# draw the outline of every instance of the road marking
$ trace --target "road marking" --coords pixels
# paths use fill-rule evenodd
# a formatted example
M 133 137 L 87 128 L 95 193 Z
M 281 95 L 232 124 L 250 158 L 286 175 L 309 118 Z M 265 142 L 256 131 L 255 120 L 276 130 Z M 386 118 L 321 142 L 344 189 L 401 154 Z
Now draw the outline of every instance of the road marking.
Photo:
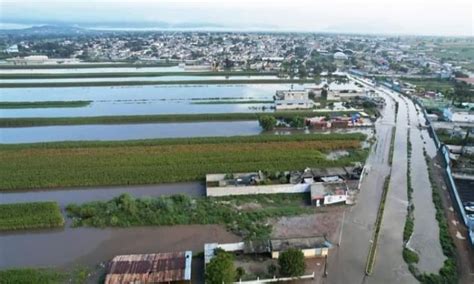
M 346 211 L 344 210 L 343 212 L 342 223 L 340 232 L 339 237 L 338 245 L 339 247 L 342 241 L 342 236 L 344 225 L 345 213 Z

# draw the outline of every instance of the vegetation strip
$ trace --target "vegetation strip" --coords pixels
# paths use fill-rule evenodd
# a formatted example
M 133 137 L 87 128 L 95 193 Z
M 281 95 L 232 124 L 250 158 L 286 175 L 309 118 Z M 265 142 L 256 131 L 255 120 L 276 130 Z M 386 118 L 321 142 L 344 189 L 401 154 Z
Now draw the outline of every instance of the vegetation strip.
M 385 179 L 381 199 L 376 218 L 375 225 L 375 229 L 373 234 L 372 241 L 370 244 L 365 273 L 370 276 L 372 273 L 376 255 L 377 247 L 383 216 L 385 204 L 388 193 L 390 182 L 390 173 Z M 395 133 L 396 129 L 394 126 L 392 130 L 392 135 L 390 148 L 389 161 L 390 166 L 392 165 L 393 157 L 393 152 L 395 140 Z
M 87 106 L 93 102 L 91 101 L 35 101 L 33 102 L 0 102 L 0 109 L 15 109 L 38 108 L 66 108 L 79 107 L 83 107 Z
M 426 162 L 428 166 L 428 172 L 432 190 L 432 197 L 436 212 L 436 220 L 438 221 L 439 231 L 439 238 L 443 253 L 447 258 L 444 262 L 443 267 L 439 270 L 439 274 L 429 273 L 421 273 L 412 262 L 409 265 L 409 271 L 422 283 L 458 283 L 458 277 L 456 259 L 456 251 L 454 243 L 449 231 L 447 218 L 443 210 L 443 204 L 441 194 L 442 190 L 438 186 L 434 178 L 431 165 L 430 164 L 430 159 L 424 148 L 424 154 Z
M 419 257 L 417 253 L 409 248 L 407 244 L 411 237 L 413 233 L 414 229 L 414 205 L 412 200 L 413 190 L 411 179 L 411 161 L 412 145 L 410 139 L 410 128 L 407 131 L 407 195 L 408 199 L 407 214 L 404 227 L 403 238 L 404 243 L 403 252 L 403 258 L 408 265 L 411 265 L 419 262 Z
M 57 268 L 56 269 L 42 268 L 15 268 L 3 270 L 0 270 L 0 284 L 35 284 L 39 283 L 44 284 L 76 283 L 86 283 L 86 279 L 90 276 L 90 271 L 88 268 L 79 266 L 66 272 Z
M 360 150 L 360 141 L 365 139 L 366 135 L 360 134 L 340 134 L 263 135 L 257 136 L 195 138 L 108 142 L 71 142 L 5 145 L 0 145 L 0 190 L 9 190 L 81 186 L 141 184 L 152 184 L 203 180 L 207 173 L 245 172 L 260 170 L 279 171 L 319 167 L 344 166 L 367 159 L 368 150 Z M 327 160 L 325 152 L 348 148 L 349 155 L 337 160 Z
M 149 123 L 167 123 L 190 122 L 223 121 L 240 121 L 257 120 L 262 116 L 272 116 L 278 119 L 290 119 L 297 116 L 302 117 L 324 116 L 330 114 L 329 112 L 295 111 L 287 112 L 246 113 L 217 113 L 195 114 L 181 114 L 159 115 L 144 115 L 122 116 L 109 116 L 87 117 L 54 117 L 12 118 L 0 118 L 0 127 L 26 127 L 41 126 L 64 125 L 108 124 L 126 124 Z M 355 113 L 353 112 L 334 112 L 332 113 L 344 114 Z
M 83 87 L 106 86 L 131 86 L 154 85 L 227 85 L 250 84 L 280 84 L 293 83 L 298 84 L 311 83 L 315 83 L 317 79 L 234 79 L 236 80 L 220 79 L 212 80 L 206 79 L 208 80 L 192 80 L 148 81 L 101 81 L 79 82 L 46 82 L 38 83 L 34 82 L 24 83 L 0 83 L 0 88 L 17 88 L 50 87 Z
M 149 225 L 158 226 L 201 224 L 222 224 L 229 230 L 247 239 L 266 239 L 270 237 L 272 226 L 268 223 L 268 219 L 286 216 L 292 216 L 311 213 L 313 209 L 307 205 L 309 201 L 306 194 L 284 194 L 239 196 L 212 198 L 201 198 L 193 199 L 184 195 L 178 195 L 154 198 L 134 198 L 126 193 L 109 201 L 92 202 L 79 205 L 72 204 L 67 207 L 68 216 L 72 218 L 74 226 L 113 227 L 145 226 Z
M 90 73 L 28 73 L 0 74 L 0 79 L 55 79 L 78 78 L 106 78 L 129 77 L 154 77 L 177 76 L 248 76 L 275 76 L 279 74 L 276 72 L 268 72 L 246 71 L 233 71 L 213 72 L 209 71 L 205 72 L 194 72 L 178 71 L 176 72 L 112 72 Z
M 55 202 L 36 202 L 32 203 L 4 204 L 0 205 L 0 231 L 45 228 L 52 228 L 64 226 L 64 220 L 60 210 L 59 205 Z

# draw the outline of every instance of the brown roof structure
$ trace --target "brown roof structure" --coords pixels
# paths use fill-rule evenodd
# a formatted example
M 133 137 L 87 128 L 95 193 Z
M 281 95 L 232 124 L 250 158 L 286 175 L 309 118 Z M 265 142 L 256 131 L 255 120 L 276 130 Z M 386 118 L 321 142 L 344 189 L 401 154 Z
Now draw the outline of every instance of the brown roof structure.
M 162 253 L 150 254 L 122 255 L 114 257 L 108 264 L 107 269 L 105 284 L 141 283 L 184 282 L 191 280 L 191 271 L 192 251 L 184 252 Z

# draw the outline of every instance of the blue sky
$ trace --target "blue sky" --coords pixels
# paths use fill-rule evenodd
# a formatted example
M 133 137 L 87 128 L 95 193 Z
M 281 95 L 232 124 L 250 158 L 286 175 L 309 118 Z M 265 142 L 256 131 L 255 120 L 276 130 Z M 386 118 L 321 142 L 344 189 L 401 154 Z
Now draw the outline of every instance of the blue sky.
M 474 24 L 474 1 L 466 0 L 327 0 L 291 0 L 286 1 L 270 0 L 126 0 L 90 0 L 86 1 L 70 0 L 1 0 L 0 15 L 2 24 L 28 21 L 35 23 L 63 22 L 80 24 L 91 23 L 123 22 L 124 24 L 142 22 L 195 23 L 211 23 L 231 28 L 256 29 L 270 29 L 288 31 L 339 32 L 360 33 L 409 34 L 438 35 L 454 35 L 473 36 Z

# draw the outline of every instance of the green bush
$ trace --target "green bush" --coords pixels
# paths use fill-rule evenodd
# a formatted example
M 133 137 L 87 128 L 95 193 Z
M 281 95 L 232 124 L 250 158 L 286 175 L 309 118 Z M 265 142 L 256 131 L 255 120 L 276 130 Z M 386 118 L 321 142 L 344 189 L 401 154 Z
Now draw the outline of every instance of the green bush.
M 403 250 L 403 257 L 406 263 L 410 264 L 414 263 L 418 263 L 419 259 L 419 257 L 417 253 L 405 247 Z
M 302 251 L 298 249 L 293 248 L 289 248 L 287 251 L 280 252 L 278 260 L 280 274 L 285 277 L 296 277 L 301 276 L 304 274 L 306 267 L 304 255 Z
M 233 254 L 228 253 L 217 249 L 214 259 L 213 257 L 210 262 L 206 265 L 205 270 L 205 283 L 212 284 L 223 284 L 233 283 L 237 277 L 237 273 L 234 267 L 234 263 Z
M 277 121 L 275 117 L 270 115 L 263 115 L 259 117 L 259 123 L 263 130 L 268 131 L 272 130 L 276 127 Z

